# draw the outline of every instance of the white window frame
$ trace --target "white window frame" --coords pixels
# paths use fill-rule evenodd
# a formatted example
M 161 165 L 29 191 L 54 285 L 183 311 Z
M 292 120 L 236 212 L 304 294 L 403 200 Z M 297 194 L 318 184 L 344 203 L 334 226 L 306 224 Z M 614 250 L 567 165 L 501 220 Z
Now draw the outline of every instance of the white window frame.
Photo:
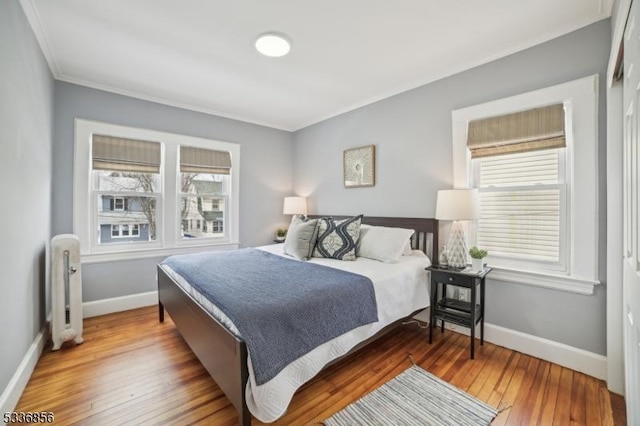
M 227 249 L 239 247 L 239 198 L 240 148 L 239 144 L 107 123 L 75 118 L 74 178 L 73 209 L 73 232 L 80 238 L 82 262 L 89 263 L 164 256 L 175 254 L 209 250 L 213 248 Z M 162 143 L 161 155 L 162 161 L 160 183 L 160 193 L 157 198 L 157 241 L 102 244 L 97 244 L 95 216 L 94 211 L 99 203 L 92 198 L 91 177 L 91 139 L 93 134 L 104 134 L 122 138 L 155 141 Z M 180 145 L 219 150 L 230 152 L 233 166 L 230 175 L 229 202 L 227 212 L 224 237 L 198 239 L 186 241 L 179 238 L 181 223 L 179 213 L 179 166 L 178 162 Z
M 123 197 L 118 197 L 114 196 L 113 198 L 114 206 L 114 211 L 124 211 L 125 209 L 125 198 Z M 117 201 L 120 200 L 122 201 L 122 208 L 118 208 L 117 205 Z
M 567 181 L 567 171 L 570 167 L 569 158 L 565 149 L 558 148 L 558 184 L 546 184 L 538 186 L 526 187 L 503 187 L 496 190 L 505 190 L 514 191 L 526 189 L 532 190 L 545 189 L 559 189 L 560 193 L 560 204 L 559 223 L 560 227 L 559 258 L 557 262 L 542 260 L 524 259 L 513 256 L 513 257 L 488 256 L 487 261 L 490 262 L 492 267 L 503 267 L 521 270 L 539 270 L 554 273 L 558 273 L 567 274 L 569 262 L 570 261 L 568 244 L 570 239 L 569 226 L 571 219 L 569 215 L 567 199 L 570 193 L 570 182 Z M 483 191 L 479 186 L 479 179 L 480 169 L 478 160 L 470 160 L 471 164 L 470 187 L 478 187 L 479 191 Z M 470 234 L 469 239 L 472 247 L 477 244 L 475 229 Z
M 139 224 L 111 224 L 111 238 L 130 238 L 139 236 Z M 128 227 L 129 235 L 123 235 L 125 225 Z M 114 230 L 118 229 L 117 230 L 117 235 L 114 235 Z M 134 230 L 136 231 L 134 234 Z
M 566 169 L 566 211 L 565 218 L 568 222 L 565 227 L 566 265 L 560 270 L 544 268 L 534 262 L 503 262 L 495 265 L 488 263 L 495 268 L 489 278 L 503 281 L 512 282 L 584 294 L 593 294 L 594 286 L 598 284 L 598 132 L 598 74 L 550 87 L 486 103 L 452 111 L 453 169 L 454 188 L 469 188 L 473 183 L 473 165 L 469 151 L 466 146 L 468 123 L 473 120 L 511 113 L 562 102 L 567 116 L 565 165 Z M 475 234 L 472 229 L 469 240 L 474 243 Z

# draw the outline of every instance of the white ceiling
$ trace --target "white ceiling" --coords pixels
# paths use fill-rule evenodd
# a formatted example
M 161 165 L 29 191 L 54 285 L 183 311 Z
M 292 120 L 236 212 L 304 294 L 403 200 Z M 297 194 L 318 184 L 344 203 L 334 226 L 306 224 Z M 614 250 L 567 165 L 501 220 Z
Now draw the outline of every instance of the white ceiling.
M 168 104 L 288 130 L 295 130 L 355 108 L 535 45 L 610 16 L 612 0 L 543 0 L 525 1 L 503 0 L 315 0 L 20 0 L 53 72 L 57 79 Z M 292 53 L 282 58 L 269 58 L 258 54 L 254 48 L 255 37 L 267 31 L 286 33 L 293 41 Z

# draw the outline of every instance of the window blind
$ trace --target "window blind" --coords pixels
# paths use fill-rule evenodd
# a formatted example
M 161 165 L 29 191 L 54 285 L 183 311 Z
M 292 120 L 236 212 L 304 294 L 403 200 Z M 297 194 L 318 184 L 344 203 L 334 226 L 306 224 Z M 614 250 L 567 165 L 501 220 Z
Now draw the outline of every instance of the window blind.
M 102 135 L 92 134 L 92 166 L 94 170 L 103 170 L 122 171 L 144 173 L 159 173 L 161 158 L 161 147 L 160 143 L 140 140 L 120 138 Z
M 479 158 L 479 184 L 480 216 L 477 235 L 478 245 L 493 254 L 531 258 L 539 260 L 558 262 L 560 258 L 560 220 L 562 185 L 558 178 L 559 158 L 559 149 Z
M 230 174 L 231 164 L 231 158 L 230 153 L 226 151 L 212 150 L 205 149 L 186 146 L 180 146 L 180 173 L 197 173 L 220 174 Z
M 470 121 L 468 128 L 467 146 L 470 150 L 472 158 L 476 158 L 558 148 L 566 146 L 565 137 L 565 126 L 564 107 L 561 103 L 550 106 L 499 116 Z

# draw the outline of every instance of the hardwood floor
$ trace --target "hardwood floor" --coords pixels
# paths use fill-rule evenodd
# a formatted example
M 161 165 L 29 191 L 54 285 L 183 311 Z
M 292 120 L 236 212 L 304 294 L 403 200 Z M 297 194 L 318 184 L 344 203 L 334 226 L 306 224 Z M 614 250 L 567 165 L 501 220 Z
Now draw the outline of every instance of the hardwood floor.
M 66 345 L 58 353 L 45 350 L 15 411 L 49 411 L 55 413 L 55 424 L 187 424 L 232 425 L 237 422 L 236 412 L 182 339 L 169 318 L 163 323 L 158 323 L 156 307 L 149 307 L 85 320 L 84 344 L 78 346 Z M 468 338 L 454 332 L 436 333 L 433 345 L 427 344 L 426 331 L 413 324 L 403 326 L 380 340 L 323 372 L 296 393 L 286 415 L 274 424 L 289 425 L 318 423 L 411 366 L 409 354 L 422 368 L 502 410 L 492 425 L 626 425 L 624 400 L 620 396 L 609 393 L 604 382 L 548 362 L 490 344 L 476 347 L 476 360 L 468 359 Z M 254 419 L 253 425 L 263 424 Z

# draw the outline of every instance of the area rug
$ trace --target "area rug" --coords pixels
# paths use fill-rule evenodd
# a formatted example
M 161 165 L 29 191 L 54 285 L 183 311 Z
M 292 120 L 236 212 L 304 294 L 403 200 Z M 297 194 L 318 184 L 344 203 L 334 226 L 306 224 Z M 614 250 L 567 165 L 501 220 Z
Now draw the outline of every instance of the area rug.
M 456 426 L 489 425 L 499 411 L 490 406 L 429 373 L 418 366 L 413 366 L 375 390 L 324 421 L 325 426 L 390 425 L 442 426 L 449 425 Z

